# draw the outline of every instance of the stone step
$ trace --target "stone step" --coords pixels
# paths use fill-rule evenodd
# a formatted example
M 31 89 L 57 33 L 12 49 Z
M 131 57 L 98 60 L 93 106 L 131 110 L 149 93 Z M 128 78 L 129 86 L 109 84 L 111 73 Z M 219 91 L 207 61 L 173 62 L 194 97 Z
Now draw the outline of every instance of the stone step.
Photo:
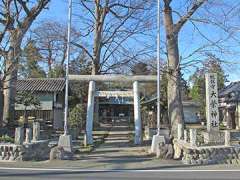
M 108 137 L 104 139 L 106 140 L 104 141 L 111 140 L 128 140 L 130 138 L 128 137 Z
M 112 143 L 127 143 L 131 141 L 127 139 L 125 140 L 108 140 L 104 142 L 105 144 Z
M 134 131 L 109 131 L 108 134 L 111 135 L 123 135 L 134 134 Z

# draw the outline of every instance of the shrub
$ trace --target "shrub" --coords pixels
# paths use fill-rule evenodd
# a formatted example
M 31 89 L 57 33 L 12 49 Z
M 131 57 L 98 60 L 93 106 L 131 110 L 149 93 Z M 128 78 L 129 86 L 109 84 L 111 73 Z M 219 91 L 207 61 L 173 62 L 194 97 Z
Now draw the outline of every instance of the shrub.
M 86 115 L 84 111 L 84 107 L 83 104 L 77 104 L 75 107 L 70 110 L 69 117 L 69 127 L 72 128 L 76 128 L 74 127 L 79 128 L 80 126 L 80 129 L 83 125 L 85 119 L 85 115 Z
M 6 142 L 14 143 L 14 139 L 11 137 L 7 135 L 4 135 L 0 137 L 0 142 L 1 142 L 8 143 Z

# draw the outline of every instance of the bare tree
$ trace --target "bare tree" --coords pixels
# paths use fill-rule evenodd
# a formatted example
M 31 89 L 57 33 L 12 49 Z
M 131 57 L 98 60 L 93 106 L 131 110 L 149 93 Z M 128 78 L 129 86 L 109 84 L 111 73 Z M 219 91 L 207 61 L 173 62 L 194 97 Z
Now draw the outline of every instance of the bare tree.
M 2 27 L 0 34 L 0 39 L 1 47 L 0 52 L 4 59 L 4 76 L 3 80 L 4 96 L 3 121 L 5 125 L 14 119 L 14 111 L 16 88 L 15 86 L 17 77 L 18 65 L 19 55 L 20 57 L 21 46 L 24 36 L 33 22 L 40 13 L 46 6 L 50 0 L 27 1 L 23 0 L 2 0 L 0 3 L 0 22 Z
M 180 87 L 181 72 L 180 71 L 179 49 L 178 44 L 178 36 L 180 31 L 184 25 L 192 16 L 207 0 L 197 0 L 191 1 L 191 6 L 185 14 L 180 16 L 179 20 L 176 22 L 173 21 L 173 11 L 171 5 L 172 0 L 163 0 L 164 5 L 163 9 L 164 19 L 164 25 L 166 33 L 167 59 L 168 57 L 168 107 L 169 119 L 171 123 L 171 133 L 175 138 L 177 134 L 177 128 L 178 124 L 184 124 L 183 115 L 183 110 L 181 98 Z
M 72 43 L 85 51 L 92 61 L 92 74 L 95 74 L 111 70 L 129 62 L 141 54 L 142 55 L 147 52 L 145 46 L 147 43 L 142 43 L 139 37 L 137 41 L 137 35 L 145 36 L 145 40 L 151 32 L 153 17 L 154 14 L 149 13 L 153 10 L 151 8 L 154 3 L 150 1 L 146 0 L 107 0 L 99 1 L 101 0 L 90 1 L 80 0 L 80 6 L 83 10 L 81 14 L 76 14 L 81 18 L 82 24 L 80 32 L 84 32 L 81 37 L 86 37 L 87 41 L 90 42 L 89 46 L 83 46 L 82 44 Z M 134 44 L 133 41 L 139 46 L 132 47 L 128 44 Z M 145 31 L 149 29 L 149 34 Z M 92 49 L 88 47 L 94 47 Z
M 51 77 L 52 68 L 57 66 L 60 71 L 61 71 L 60 76 L 63 76 L 64 68 L 64 62 L 66 57 L 67 47 L 67 29 L 66 25 L 64 25 L 58 22 L 54 21 L 47 21 L 43 22 L 32 31 L 31 37 L 35 42 L 38 49 L 42 57 L 42 61 L 47 64 L 48 77 Z M 72 27 L 71 37 L 72 41 L 76 43 L 79 41 L 80 37 L 80 33 Z M 75 57 L 80 56 L 78 55 L 82 53 L 82 49 L 80 52 L 78 48 L 71 47 L 71 54 L 72 58 Z

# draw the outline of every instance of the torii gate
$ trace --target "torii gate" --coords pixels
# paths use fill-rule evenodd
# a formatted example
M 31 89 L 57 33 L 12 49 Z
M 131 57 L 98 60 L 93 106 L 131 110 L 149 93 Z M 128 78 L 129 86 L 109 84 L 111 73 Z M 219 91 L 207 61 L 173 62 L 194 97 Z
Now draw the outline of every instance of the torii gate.
M 90 82 L 89 83 L 88 97 L 86 125 L 86 138 L 87 144 L 93 144 L 93 138 L 92 134 L 93 126 L 94 102 L 94 98 L 96 97 L 103 96 L 117 96 L 115 95 L 128 96 L 133 97 L 134 101 L 134 114 L 135 132 L 135 136 L 134 143 L 137 144 L 141 144 L 142 142 L 142 129 L 141 120 L 140 103 L 139 86 L 139 82 L 156 82 L 157 80 L 157 76 L 151 75 L 139 75 L 135 76 L 125 75 L 69 75 L 69 80 L 86 81 Z M 129 82 L 133 83 L 133 91 L 110 91 L 107 93 L 108 91 L 95 91 L 95 83 L 96 81 L 107 82 Z

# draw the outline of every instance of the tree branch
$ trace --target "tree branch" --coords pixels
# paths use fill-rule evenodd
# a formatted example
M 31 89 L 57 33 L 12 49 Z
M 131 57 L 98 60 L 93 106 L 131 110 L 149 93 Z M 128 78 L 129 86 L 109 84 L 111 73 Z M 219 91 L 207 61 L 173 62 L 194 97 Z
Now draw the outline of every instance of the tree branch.
M 178 22 L 174 25 L 174 32 L 179 32 L 182 27 L 188 20 L 196 11 L 201 5 L 207 1 L 208 0 L 196 0 L 196 1 L 192 6 L 188 12 L 187 11 L 186 15 L 182 16 Z M 163 0 L 166 1 L 168 0 Z
M 80 44 L 74 43 L 76 42 L 71 42 L 71 44 L 73 44 L 75 46 L 80 48 L 87 53 L 87 54 L 91 59 L 92 61 L 94 59 L 90 52 L 83 46 Z

